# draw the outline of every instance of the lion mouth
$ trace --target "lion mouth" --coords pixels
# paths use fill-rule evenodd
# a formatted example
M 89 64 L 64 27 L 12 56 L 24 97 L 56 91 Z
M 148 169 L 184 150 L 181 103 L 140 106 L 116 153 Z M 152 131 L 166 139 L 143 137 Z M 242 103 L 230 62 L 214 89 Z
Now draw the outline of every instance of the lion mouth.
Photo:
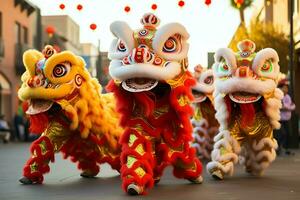
M 262 96 L 258 94 L 253 94 L 245 92 L 237 92 L 229 94 L 230 99 L 234 102 L 237 103 L 241 104 L 252 103 L 257 102 Z
M 122 84 L 121 84 L 123 88 L 124 89 L 130 92 L 139 92 L 148 91 L 152 89 L 157 86 L 158 82 L 157 80 L 146 78 L 130 78 L 132 79 L 128 79 L 122 82 Z
M 26 114 L 30 115 L 34 115 L 48 111 L 52 106 L 53 104 L 53 102 L 48 100 L 36 99 L 32 99 L 34 100 L 30 100 L 28 110 L 27 109 Z
M 207 98 L 207 97 L 204 93 L 194 90 L 192 90 L 192 93 L 194 97 L 194 103 L 199 103 L 204 102 Z

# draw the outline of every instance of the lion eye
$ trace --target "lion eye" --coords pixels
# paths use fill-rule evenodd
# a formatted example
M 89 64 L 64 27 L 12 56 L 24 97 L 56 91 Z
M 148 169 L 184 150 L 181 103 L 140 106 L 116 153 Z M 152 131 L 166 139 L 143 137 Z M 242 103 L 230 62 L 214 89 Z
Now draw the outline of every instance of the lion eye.
M 117 47 L 118 51 L 123 52 L 127 51 L 126 50 L 126 47 L 124 43 L 121 41 L 120 41 L 118 45 L 118 49 Z
M 222 63 L 220 67 L 220 70 L 224 72 L 227 72 L 229 69 L 228 65 L 226 63 Z
M 65 76 L 70 70 L 70 68 L 71 64 L 67 62 L 63 63 L 61 63 L 56 65 L 53 70 L 53 76 L 57 78 L 59 78 Z
M 174 37 L 170 37 L 164 44 L 163 51 L 169 53 L 175 52 L 177 49 L 177 41 Z
M 265 62 L 261 68 L 261 71 L 264 72 L 271 72 L 273 69 L 272 62 L 268 60 L 268 61 Z
M 205 78 L 204 83 L 208 85 L 209 85 L 213 84 L 214 80 L 214 77 L 212 76 L 208 76 L 210 77 Z

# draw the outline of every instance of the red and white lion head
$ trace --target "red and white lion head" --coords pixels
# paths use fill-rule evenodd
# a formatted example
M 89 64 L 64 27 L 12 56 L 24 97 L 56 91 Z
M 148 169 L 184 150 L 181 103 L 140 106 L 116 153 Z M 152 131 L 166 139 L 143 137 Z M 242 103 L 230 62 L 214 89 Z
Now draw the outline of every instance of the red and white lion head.
M 187 55 L 189 47 L 187 42 L 189 35 L 184 27 L 178 23 L 170 23 L 158 28 L 160 21 L 154 14 L 145 14 L 141 20 L 143 26 L 141 29 L 133 30 L 125 22 L 117 21 L 111 24 L 110 28 L 115 37 L 111 45 L 108 56 L 111 60 L 109 68 L 109 73 L 116 82 L 119 82 L 124 89 L 130 92 L 137 92 L 148 91 L 156 87 L 159 82 L 167 83 L 172 86 L 176 78 L 180 77 L 187 68 Z

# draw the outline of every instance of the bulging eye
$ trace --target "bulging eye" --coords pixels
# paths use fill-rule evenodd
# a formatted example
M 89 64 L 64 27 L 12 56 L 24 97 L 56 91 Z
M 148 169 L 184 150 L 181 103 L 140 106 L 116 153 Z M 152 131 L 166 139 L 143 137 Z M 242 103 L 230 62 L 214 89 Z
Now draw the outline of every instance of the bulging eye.
M 204 79 L 204 83 L 208 85 L 212 85 L 214 81 L 214 77 L 212 76 L 208 76 L 208 77 Z
M 53 70 L 53 76 L 57 78 L 65 76 L 70 70 L 70 68 L 71 64 L 67 62 L 63 63 L 61 63 L 56 65 Z
M 224 62 L 225 63 L 221 63 L 219 69 L 223 72 L 228 72 L 229 70 L 229 69 L 228 65 Z
M 163 51 L 169 53 L 175 52 L 177 49 L 177 41 L 174 37 L 170 37 L 164 44 Z
M 118 45 L 118 49 L 117 47 L 118 51 L 123 52 L 127 51 L 126 50 L 126 47 L 124 43 L 121 41 L 120 41 Z
M 273 70 L 273 66 L 271 61 L 269 60 L 267 61 L 263 64 L 263 65 L 260 70 L 263 72 L 271 72 Z

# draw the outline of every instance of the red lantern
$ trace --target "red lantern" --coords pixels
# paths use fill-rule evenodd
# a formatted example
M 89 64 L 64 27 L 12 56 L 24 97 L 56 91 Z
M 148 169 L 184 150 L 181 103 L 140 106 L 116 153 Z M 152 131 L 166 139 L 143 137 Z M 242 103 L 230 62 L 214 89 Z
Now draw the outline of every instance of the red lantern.
M 128 13 L 128 11 L 129 13 L 131 9 L 130 6 L 125 6 L 124 11 Z
M 157 4 L 152 4 L 151 8 L 152 10 L 156 10 L 157 8 Z
M 208 7 L 211 3 L 211 0 L 205 0 L 205 3 Z
M 93 24 L 90 24 L 90 29 L 94 31 L 95 29 L 96 31 L 97 25 L 95 23 L 91 23 Z
M 235 0 L 235 2 L 238 8 L 242 7 L 241 6 L 244 2 L 244 0 Z
M 55 28 L 52 26 L 47 26 L 45 30 L 45 32 L 50 36 L 48 37 L 52 37 L 55 32 Z
M 182 0 L 180 0 L 178 3 L 179 8 L 180 7 L 183 7 L 185 4 L 186 3 Z
M 80 4 L 77 5 L 77 10 L 80 11 L 83 9 L 83 6 Z
M 59 7 L 61 10 L 65 9 L 65 5 L 64 4 L 60 4 Z

